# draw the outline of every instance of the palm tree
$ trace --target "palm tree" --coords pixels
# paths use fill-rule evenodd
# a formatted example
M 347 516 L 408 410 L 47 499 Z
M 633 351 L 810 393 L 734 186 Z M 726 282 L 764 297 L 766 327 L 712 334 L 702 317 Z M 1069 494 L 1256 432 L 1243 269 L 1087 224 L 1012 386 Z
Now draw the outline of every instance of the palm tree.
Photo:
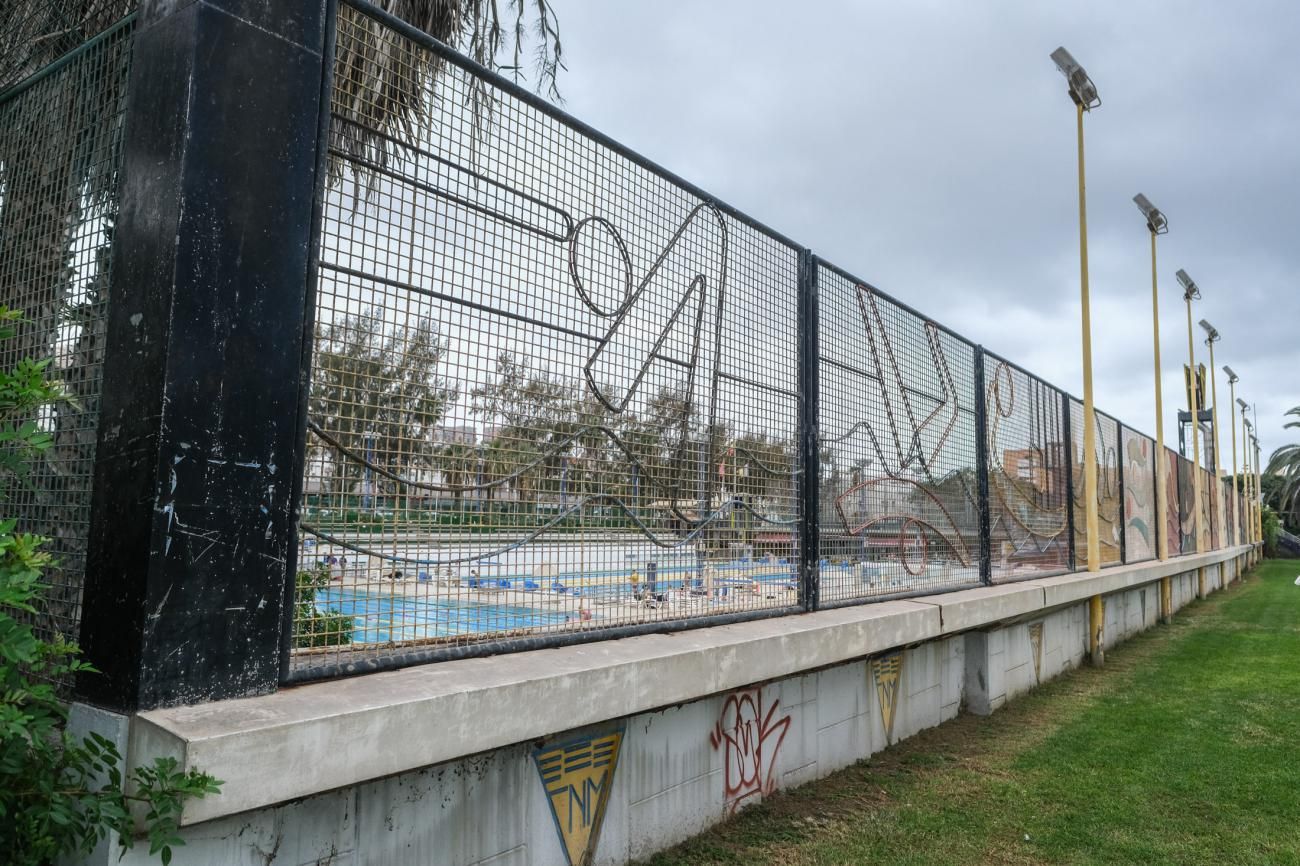
M 1294 526 L 1300 519 L 1300 443 L 1294 443 L 1280 447 L 1273 453 L 1265 470 L 1267 474 L 1280 478 L 1276 501 L 1278 510 L 1284 521 Z M 1300 429 L 1300 405 L 1286 411 L 1285 415 L 1297 418 L 1283 425 L 1287 429 Z
M 36 494 L 42 523 L 27 528 L 56 537 L 55 552 L 74 573 L 85 553 L 84 530 L 76 513 L 89 503 L 89 471 L 94 459 L 94 429 L 105 328 L 104 307 L 111 302 L 106 267 L 116 196 L 131 43 L 127 30 L 117 30 L 94 50 L 0 107 L 0 300 L 24 309 L 29 320 L 10 343 L 9 359 L 53 357 L 61 338 L 70 346 L 59 366 L 69 400 L 54 409 L 55 444 L 33 475 L 51 478 Z M 382 166 L 392 139 L 405 142 L 420 137 L 431 125 L 432 84 L 442 70 L 436 56 L 347 6 L 340 5 L 336 59 L 336 93 L 352 96 L 333 107 L 349 124 L 336 124 L 333 144 L 352 157 L 361 153 Z M 523 75 L 522 52 L 536 42 L 536 86 L 555 97 L 561 50 L 556 20 L 548 0 L 430 0 L 374 0 L 374 4 L 435 38 L 462 49 L 483 66 Z M 0 94 L 99 34 L 103 34 L 139 6 L 139 0 L 11 0 L 0 4 Z M 74 291 L 73 243 L 89 238 L 103 249 L 93 254 L 90 288 Z M 55 581 L 68 595 L 50 600 L 58 618 L 73 620 L 81 575 L 73 573 Z M 492 108 L 489 91 L 476 78 L 469 85 L 478 130 Z M 337 181 L 342 175 L 338 160 L 331 160 L 328 173 Z

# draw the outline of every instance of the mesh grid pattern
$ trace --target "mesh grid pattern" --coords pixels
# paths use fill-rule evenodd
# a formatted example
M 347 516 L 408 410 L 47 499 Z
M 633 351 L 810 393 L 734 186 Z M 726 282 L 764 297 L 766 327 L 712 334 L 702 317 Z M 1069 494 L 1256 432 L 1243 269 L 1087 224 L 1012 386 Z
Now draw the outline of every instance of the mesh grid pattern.
M 1155 455 L 1155 441 L 1128 428 L 1122 428 L 1124 528 L 1125 538 L 1124 554 L 1125 562 L 1133 563 L 1155 558 L 1157 549 L 1157 535 Z
M 22 81 L 124 18 L 138 6 L 138 0 L 12 0 L 0 6 L 0 92 Z
M 131 22 L 126 22 L 107 37 L 83 49 L 0 102 L 0 302 L 23 312 L 26 318 L 13 339 L 0 344 L 0 367 L 11 370 L 21 358 L 51 359 L 50 375 L 67 397 L 34 418 L 5 418 L 6 423 L 34 422 L 53 437 L 53 445 L 33 462 L 26 481 L 4 480 L 6 507 L 20 518 L 18 530 L 45 536 L 56 563 L 44 574 L 50 588 L 34 623 L 39 637 L 77 639 L 101 389 L 106 313 L 111 293 L 110 248 L 121 156 L 121 133 L 131 49 Z
M 1195 530 L 1196 526 L 1195 510 L 1195 484 L 1192 461 L 1178 454 L 1177 461 L 1178 495 L 1178 512 L 1180 545 L 1179 552 L 1183 554 L 1195 553 L 1197 549 Z
M 930 591 L 978 582 L 980 546 L 974 404 L 974 348 L 863 283 L 823 264 L 819 269 L 819 417 L 821 474 L 820 593 L 824 601 Z
M 1121 505 L 1118 422 L 1095 410 L 1095 448 L 1097 464 L 1097 501 L 1100 563 L 1102 567 L 1119 563 L 1121 559 Z M 1070 403 L 1073 450 L 1073 487 L 1076 567 L 1080 569 L 1087 568 L 1088 546 L 1085 506 L 1086 498 L 1083 461 L 1084 447 L 1084 413 L 1082 403 L 1072 399 Z
M 784 607 L 800 603 L 796 564 L 797 300 L 799 251 L 745 224 L 555 117 L 447 62 L 433 90 L 419 83 L 436 60 L 426 49 L 345 6 L 340 10 L 330 137 L 332 176 L 323 204 L 294 643 L 296 667 L 374 656 L 396 646 L 444 646 Z M 423 117 L 397 138 L 390 134 L 388 93 L 355 86 L 378 56 L 397 91 L 424 92 Z M 485 87 L 492 114 L 475 117 L 476 89 Z
M 1217 521 L 1218 511 L 1216 499 L 1216 487 L 1212 470 L 1200 468 L 1201 484 L 1201 522 L 1202 550 L 1208 550 L 1217 549 L 1219 535 Z
M 1164 456 L 1165 461 L 1166 505 L 1164 540 L 1167 558 L 1181 554 L 1182 540 L 1182 502 L 1180 497 L 1181 479 L 1181 471 L 1180 458 L 1174 450 L 1166 446 Z
M 985 398 L 992 579 L 997 582 L 1064 572 L 1069 566 L 1069 505 L 1068 496 L 1069 448 L 1066 435 L 1063 393 L 992 354 L 985 354 Z

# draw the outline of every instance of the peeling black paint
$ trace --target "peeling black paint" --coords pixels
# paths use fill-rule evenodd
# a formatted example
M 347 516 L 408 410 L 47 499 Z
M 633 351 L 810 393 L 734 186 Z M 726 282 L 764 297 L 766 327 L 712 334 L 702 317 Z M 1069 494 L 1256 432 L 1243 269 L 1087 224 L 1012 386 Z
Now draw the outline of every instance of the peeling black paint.
M 125 133 L 123 182 L 113 257 L 121 285 L 109 315 L 101 428 L 92 507 L 82 638 L 88 659 L 103 672 L 77 681 L 80 698 L 124 711 L 273 692 L 279 678 L 279 635 L 291 542 L 292 480 L 296 464 L 301 351 L 320 99 L 322 3 L 267 4 L 244 0 L 181 3 L 159 0 L 144 7 L 136 41 Z

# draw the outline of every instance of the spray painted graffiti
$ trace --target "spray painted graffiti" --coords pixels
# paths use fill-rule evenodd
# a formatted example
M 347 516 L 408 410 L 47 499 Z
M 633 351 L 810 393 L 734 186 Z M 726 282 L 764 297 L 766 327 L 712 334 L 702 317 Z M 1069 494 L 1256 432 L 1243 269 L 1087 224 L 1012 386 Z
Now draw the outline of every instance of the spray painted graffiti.
M 534 750 L 533 756 L 546 793 L 549 807 L 569 866 L 587 866 L 592 862 L 611 788 L 624 732 L 621 727 L 614 731 L 598 735 L 587 735 L 555 745 Z
M 714 749 L 724 748 L 724 798 L 729 814 L 776 789 L 775 767 L 778 753 L 791 723 L 789 714 L 778 717 L 780 700 L 774 700 L 765 710 L 762 689 L 750 689 L 730 694 L 725 700 L 719 717 L 709 738 Z

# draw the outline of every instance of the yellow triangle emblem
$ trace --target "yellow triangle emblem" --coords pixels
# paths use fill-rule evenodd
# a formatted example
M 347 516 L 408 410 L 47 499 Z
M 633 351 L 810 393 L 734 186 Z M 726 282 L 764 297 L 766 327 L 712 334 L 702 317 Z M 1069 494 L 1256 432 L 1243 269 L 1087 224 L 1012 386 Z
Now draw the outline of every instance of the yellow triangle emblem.
M 587 866 L 592 860 L 608 800 L 624 731 L 619 730 L 608 734 L 583 736 L 560 744 L 534 750 L 533 756 L 546 793 L 552 816 L 570 866 Z
M 897 652 L 892 654 L 872 659 L 870 664 L 881 711 L 881 716 L 887 743 L 892 742 L 893 727 L 898 703 L 901 675 L 902 653 Z
M 1033 656 L 1033 660 L 1036 682 L 1041 681 L 1042 635 L 1043 637 L 1043 622 L 1029 625 L 1029 635 Z

